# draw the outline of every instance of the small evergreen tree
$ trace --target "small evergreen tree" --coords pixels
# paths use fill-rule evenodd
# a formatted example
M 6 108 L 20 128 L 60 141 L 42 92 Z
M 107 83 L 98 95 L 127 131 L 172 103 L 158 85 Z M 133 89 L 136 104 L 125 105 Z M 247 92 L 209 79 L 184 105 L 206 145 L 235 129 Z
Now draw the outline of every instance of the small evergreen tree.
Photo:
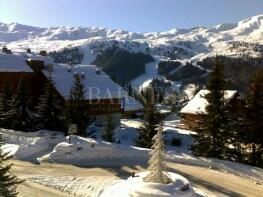
M 85 98 L 85 89 L 83 84 L 79 75 L 75 75 L 74 78 L 74 83 L 70 91 L 70 98 L 67 107 L 67 118 L 69 122 L 77 125 L 77 133 L 80 135 L 86 135 L 85 130 L 88 124 L 89 118 L 88 120 L 88 116 L 87 109 L 88 109 L 87 104 Z
M 6 82 L 5 82 L 1 90 L 0 97 L 0 126 L 7 129 L 10 128 L 10 121 L 8 119 L 8 112 L 10 112 L 12 108 L 12 95 L 10 83 Z
M 33 117 L 31 109 L 32 105 L 31 104 L 31 100 L 30 95 L 24 80 L 22 79 L 19 84 L 18 87 L 17 91 L 15 94 L 13 98 L 13 104 L 12 109 L 8 115 L 10 118 L 12 126 L 12 129 L 24 131 L 31 131 L 34 126 Z
M 144 121 L 143 122 L 140 128 L 138 139 L 136 141 L 137 146 L 147 148 L 151 148 L 153 143 L 152 140 L 154 136 L 157 132 L 158 128 L 157 128 L 161 118 L 159 113 L 156 109 L 155 105 L 153 104 L 147 104 L 145 107 Z
M 64 128 L 63 111 L 62 107 L 63 105 L 62 101 L 58 96 L 57 92 L 55 91 L 51 74 L 50 72 L 49 76 L 49 80 L 47 81 L 45 86 L 43 95 L 41 95 L 39 100 L 40 100 L 39 104 L 37 107 L 38 114 L 40 115 L 41 128 L 43 129 L 56 130 L 63 130 Z
M 113 142 L 115 141 L 114 138 L 114 131 L 115 127 L 114 125 L 112 116 L 109 114 L 108 113 L 107 118 L 105 124 L 103 128 L 102 137 L 103 139 L 109 142 Z
M 198 135 L 194 136 L 196 141 L 196 143 L 192 145 L 191 149 L 195 155 L 199 156 L 214 157 L 223 158 L 225 151 L 225 145 L 227 134 L 225 131 L 226 125 L 226 112 L 224 94 L 224 85 L 225 83 L 223 77 L 223 66 L 216 60 L 214 67 L 212 71 L 209 76 L 207 87 L 209 92 L 205 96 L 206 101 L 207 99 L 208 104 L 206 108 L 207 114 L 200 114 L 204 115 L 202 119 L 199 127 L 197 130 Z
M 4 164 L 12 158 L 10 157 L 8 153 L 4 153 L 3 150 L 4 141 L 3 140 L 1 134 L 0 136 L 0 196 L 5 197 L 13 197 L 17 196 L 16 188 L 18 184 L 23 183 L 17 177 L 10 174 L 10 170 L 12 166 L 11 164 Z
M 161 124 L 160 123 L 158 130 L 158 131 L 154 137 L 153 138 L 154 143 L 152 147 L 153 149 L 150 154 L 149 165 L 148 167 L 149 173 L 145 178 L 144 181 L 149 182 L 159 183 L 164 184 L 169 184 L 171 181 L 167 172 L 167 168 L 165 162 L 165 148 L 163 138 L 163 129 Z
M 255 165 L 263 167 L 263 69 L 261 68 L 262 69 L 258 69 L 252 77 L 252 80 L 248 91 L 246 97 L 247 104 L 245 114 L 246 134 L 246 142 L 251 145 L 251 149 L 250 164 Z

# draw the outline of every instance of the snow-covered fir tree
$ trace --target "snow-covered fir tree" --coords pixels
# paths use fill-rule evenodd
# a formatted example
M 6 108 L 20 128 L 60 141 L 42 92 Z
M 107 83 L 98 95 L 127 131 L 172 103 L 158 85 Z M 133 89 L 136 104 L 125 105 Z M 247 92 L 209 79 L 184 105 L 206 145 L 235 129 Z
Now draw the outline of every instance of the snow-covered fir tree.
M 163 184 L 167 184 L 171 182 L 171 180 L 167 172 L 167 168 L 165 162 L 165 150 L 163 136 L 163 129 L 162 124 L 160 124 L 158 130 L 157 134 L 155 135 L 153 139 L 154 143 L 153 145 L 153 149 L 150 154 L 149 165 L 148 167 L 149 173 L 145 178 L 144 181 L 149 182 L 159 183 Z
M 4 153 L 3 150 L 4 141 L 3 140 L 1 134 L 0 137 L 0 196 L 3 197 L 13 197 L 17 196 L 16 188 L 18 184 L 19 184 L 23 181 L 20 180 L 15 176 L 10 173 L 10 170 L 12 166 L 11 164 L 6 164 L 6 162 L 10 160 L 12 158 L 8 153 Z
M 114 131 L 115 127 L 114 125 L 112 116 L 109 114 L 108 113 L 107 117 L 104 127 L 103 126 L 102 137 L 103 139 L 109 142 L 113 142 L 115 141 L 114 138 Z

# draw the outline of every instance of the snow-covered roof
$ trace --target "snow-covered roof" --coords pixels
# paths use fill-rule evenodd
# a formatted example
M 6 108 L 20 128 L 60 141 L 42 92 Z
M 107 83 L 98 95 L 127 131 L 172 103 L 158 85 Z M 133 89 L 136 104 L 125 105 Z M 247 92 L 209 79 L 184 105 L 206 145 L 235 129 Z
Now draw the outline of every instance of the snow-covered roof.
M 194 97 L 193 99 L 189 101 L 187 105 L 181 109 L 180 113 L 189 114 L 206 114 L 206 108 L 208 104 L 207 100 L 205 98 L 205 94 L 206 96 L 209 92 L 209 90 L 200 90 Z M 238 92 L 234 90 L 225 90 L 224 93 L 224 98 L 226 101 L 230 101 Z
M 33 72 L 31 68 L 30 68 L 26 62 L 26 57 L 18 53 L 9 54 L 3 53 L 0 52 L 0 72 Z
M 124 111 L 128 112 L 129 111 L 134 111 L 143 110 L 144 108 L 142 104 L 134 98 L 130 96 L 126 96 L 125 99 L 125 101 L 124 106 L 121 107 L 124 107 Z M 122 104 L 123 106 L 123 103 Z
M 68 101 L 70 90 L 74 82 L 74 74 L 83 75 L 82 83 L 84 84 L 86 93 L 85 96 L 86 100 L 97 99 L 123 98 L 126 92 L 117 84 L 110 79 L 110 77 L 94 65 L 76 65 L 72 67 L 70 71 L 68 70 L 69 66 L 65 64 L 53 64 L 52 79 L 53 77 L 54 84 L 58 92 Z M 43 70 L 43 73 L 47 76 L 49 75 L 47 70 Z
M 44 63 L 44 65 L 52 64 L 54 63 L 54 59 L 53 58 L 48 56 L 44 56 L 32 54 L 27 54 L 28 59 L 29 61 L 32 60 L 43 61 Z

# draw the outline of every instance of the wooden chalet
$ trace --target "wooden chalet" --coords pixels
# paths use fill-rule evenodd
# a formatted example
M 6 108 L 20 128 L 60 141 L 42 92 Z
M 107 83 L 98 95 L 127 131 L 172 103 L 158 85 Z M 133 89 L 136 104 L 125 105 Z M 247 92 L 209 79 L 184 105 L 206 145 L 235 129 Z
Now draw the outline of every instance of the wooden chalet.
M 206 111 L 207 104 L 208 104 L 205 98 L 205 96 L 210 92 L 207 90 L 200 90 L 194 97 L 193 99 L 189 101 L 187 105 L 182 108 L 180 112 L 182 126 L 183 124 L 185 129 L 186 128 L 193 129 L 199 126 L 199 121 L 200 123 L 201 118 L 205 117 L 207 112 Z M 224 93 L 224 97 L 226 101 L 226 103 L 229 107 L 230 111 L 234 113 L 240 113 L 242 110 L 244 103 L 243 97 L 242 97 L 238 91 L 232 90 L 225 90 Z
M 121 113 L 123 112 L 122 105 L 124 98 L 127 93 L 117 84 L 112 81 L 109 76 L 104 73 L 97 67 L 93 65 L 74 65 L 58 64 L 54 63 L 52 58 L 45 56 L 47 54 L 39 55 L 24 53 L 14 53 L 12 54 L 0 52 L 0 87 L 6 82 L 10 83 L 14 94 L 16 90 L 20 80 L 24 79 L 31 94 L 34 106 L 39 102 L 39 97 L 43 91 L 43 88 L 48 79 L 50 74 L 52 76 L 54 84 L 54 88 L 62 100 L 64 104 L 69 101 L 69 93 L 74 81 L 74 75 L 80 75 L 86 91 L 85 99 L 88 104 L 88 108 L 90 117 L 97 125 L 103 125 L 108 114 L 112 115 L 115 125 L 119 125 L 120 123 Z

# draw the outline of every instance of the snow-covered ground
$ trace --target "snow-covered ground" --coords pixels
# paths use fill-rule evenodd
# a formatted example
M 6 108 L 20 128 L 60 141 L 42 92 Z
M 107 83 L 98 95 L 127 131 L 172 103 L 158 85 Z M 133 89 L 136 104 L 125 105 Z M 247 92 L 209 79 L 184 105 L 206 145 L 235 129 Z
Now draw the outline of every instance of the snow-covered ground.
M 41 131 L 30 133 L 1 129 L 0 131 L 6 143 L 4 150 L 13 154 L 15 159 L 18 159 L 33 162 L 71 164 L 84 167 L 105 167 L 118 168 L 122 166 L 134 166 L 141 165 L 146 166 L 150 149 L 139 148 L 134 146 L 134 141 L 138 135 L 138 130 L 141 124 L 141 119 L 122 119 L 121 126 L 115 130 L 115 136 L 119 143 L 110 143 L 102 141 L 101 136 L 101 127 L 95 127 L 95 133 L 96 139 L 84 138 L 73 135 L 65 137 L 63 133 L 50 131 Z M 167 156 L 168 165 L 175 163 L 193 166 L 197 166 L 214 169 L 222 173 L 227 173 L 237 175 L 255 182 L 263 184 L 263 169 L 258 168 L 238 163 L 215 159 L 199 158 L 192 156 L 187 147 L 191 144 L 193 132 L 176 128 L 176 125 L 180 122 L 179 118 L 174 114 L 170 114 L 164 122 L 165 137 L 167 145 Z M 127 188 L 132 186 L 130 182 L 112 177 L 75 177 L 70 175 L 68 176 L 59 177 L 55 176 L 35 176 L 27 177 L 27 180 L 33 181 L 40 184 L 58 189 L 64 192 L 79 196 L 90 196 L 86 194 L 92 193 L 92 196 L 109 196 L 108 193 L 117 194 L 122 193 L 124 197 L 124 193 L 128 191 Z M 176 138 L 181 139 L 181 146 L 176 147 L 171 145 L 171 139 Z M 198 196 L 208 196 L 201 192 Z
M 155 61 L 151 63 L 146 64 L 145 67 L 145 74 L 142 75 L 138 77 L 131 82 L 131 84 L 134 88 L 143 89 L 148 86 L 152 79 L 158 76 L 157 68 L 158 64 L 161 61 L 157 58 L 159 57 L 155 57 Z
M 0 133 L 5 141 L 6 144 L 4 146 L 4 151 L 8 152 L 11 154 L 13 154 L 15 159 L 25 160 L 26 161 L 37 162 L 37 159 L 51 152 L 57 144 L 62 142 L 66 140 L 63 133 L 43 130 L 36 132 L 27 132 L 29 133 L 24 132 L 14 131 L 2 129 L 1 128 Z
M 29 180 L 46 186 L 52 187 L 64 192 L 71 194 L 75 196 L 88 197 L 114 197 L 118 196 L 125 197 L 133 196 L 134 197 L 139 196 L 141 197 L 152 196 L 153 192 L 159 194 L 158 197 L 164 196 L 167 197 L 171 196 L 186 197 L 193 197 L 194 192 L 190 184 L 188 190 L 184 192 L 180 191 L 181 188 L 190 183 L 185 178 L 179 175 L 172 173 L 172 176 L 175 180 L 174 184 L 166 185 L 164 189 L 158 184 L 144 184 L 142 181 L 143 175 L 146 173 L 138 173 L 135 178 L 131 178 L 131 177 L 126 180 L 119 179 L 115 177 L 96 176 L 86 177 L 62 176 L 64 177 L 44 176 L 33 176 L 29 178 Z M 201 197 L 206 197 L 206 195 L 197 189 L 195 187 L 194 190 L 197 190 L 196 196 Z M 136 194 L 136 192 L 152 192 L 152 194 L 146 194 L 142 195 Z
M 6 142 L 5 149 L 13 154 L 15 158 L 28 161 L 38 162 L 64 163 L 82 166 L 117 166 L 141 164 L 146 164 L 148 157 L 149 149 L 139 148 L 134 146 L 134 139 L 136 139 L 141 122 L 141 120 L 135 119 L 131 120 L 123 119 L 121 127 L 116 129 L 115 136 L 119 141 L 119 143 L 109 143 L 100 140 L 99 127 L 96 134 L 97 140 L 75 136 L 65 138 L 63 134 L 58 132 L 42 131 L 32 133 L 28 133 L 6 130 L 0 130 Z M 192 156 L 187 147 L 192 143 L 191 131 L 179 129 L 174 126 L 179 122 L 178 116 L 171 114 L 164 123 L 164 130 L 166 134 L 165 138 L 167 143 L 167 159 L 168 161 L 182 164 L 200 166 L 210 168 L 244 177 L 263 183 L 263 171 L 262 169 L 234 162 L 226 161 L 215 159 L 199 158 Z M 177 147 L 171 146 L 170 142 L 172 138 L 177 138 L 181 139 L 181 146 Z

